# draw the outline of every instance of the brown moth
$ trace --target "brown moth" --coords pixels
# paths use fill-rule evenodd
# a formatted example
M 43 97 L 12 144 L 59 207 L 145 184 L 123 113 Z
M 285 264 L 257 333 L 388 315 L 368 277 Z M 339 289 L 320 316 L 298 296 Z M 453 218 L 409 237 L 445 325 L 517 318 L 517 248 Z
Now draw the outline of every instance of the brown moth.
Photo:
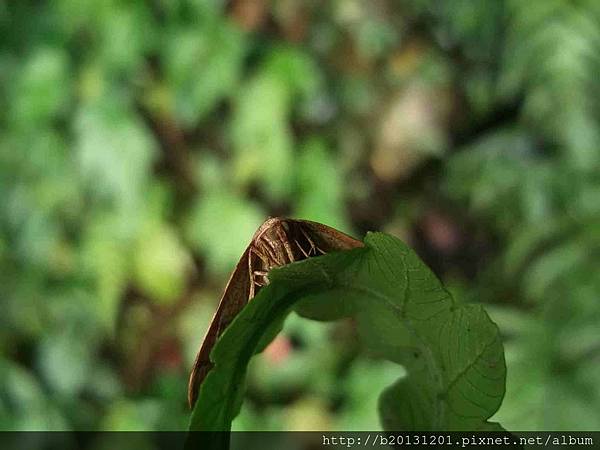
M 189 405 L 193 409 L 201 384 L 213 365 L 209 357 L 210 353 L 218 338 L 240 311 L 268 282 L 268 271 L 272 268 L 334 251 L 346 250 L 363 246 L 362 242 L 328 226 L 310 221 L 289 219 L 276 217 L 266 220 L 256 232 L 237 265 L 230 278 L 199 350 L 189 379 L 188 394 Z

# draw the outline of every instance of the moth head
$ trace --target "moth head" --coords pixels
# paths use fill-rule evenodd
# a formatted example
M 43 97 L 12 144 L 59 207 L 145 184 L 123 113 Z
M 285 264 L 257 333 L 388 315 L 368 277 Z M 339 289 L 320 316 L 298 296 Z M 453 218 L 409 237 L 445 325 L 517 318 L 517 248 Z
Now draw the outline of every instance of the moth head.
M 259 239 L 266 231 L 274 228 L 283 224 L 287 225 L 285 219 L 280 217 L 269 217 L 258 229 L 255 233 L 252 240 L 254 241 Z

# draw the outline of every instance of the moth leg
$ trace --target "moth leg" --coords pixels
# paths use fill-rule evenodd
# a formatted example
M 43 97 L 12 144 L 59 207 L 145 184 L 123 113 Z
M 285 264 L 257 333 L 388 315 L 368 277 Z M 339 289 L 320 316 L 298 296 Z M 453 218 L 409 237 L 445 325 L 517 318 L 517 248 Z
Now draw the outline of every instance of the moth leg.
M 266 255 L 261 252 L 261 251 L 254 247 L 251 250 L 254 255 L 256 255 L 268 268 L 271 264 L 270 263 L 269 256 L 271 255 Z
M 297 240 L 294 241 L 299 249 L 306 258 L 308 258 L 310 257 L 309 253 L 308 253 L 305 251 Z M 309 251 L 310 253 L 310 248 Z
M 257 270 L 253 272 L 253 282 L 258 286 L 264 286 L 268 284 L 267 272 L 265 271 L 259 271 Z M 258 280 L 255 278 L 258 277 Z
M 248 259 L 247 257 L 248 266 L 248 270 L 247 275 L 249 279 L 249 295 L 248 300 L 254 298 L 255 294 L 255 284 L 253 279 L 252 270 L 252 259 L 253 249 L 251 245 L 248 252 Z
M 266 272 L 259 271 L 253 270 L 252 260 L 251 256 L 253 255 L 257 256 L 266 267 L 269 267 L 269 261 L 268 256 L 264 255 L 260 250 L 253 246 L 250 249 L 250 254 L 248 260 L 248 270 L 250 285 L 250 298 L 253 298 L 255 296 L 257 287 L 261 287 L 267 284 L 268 280 L 266 278 Z M 262 276 L 264 278 L 261 280 L 257 280 L 256 275 Z

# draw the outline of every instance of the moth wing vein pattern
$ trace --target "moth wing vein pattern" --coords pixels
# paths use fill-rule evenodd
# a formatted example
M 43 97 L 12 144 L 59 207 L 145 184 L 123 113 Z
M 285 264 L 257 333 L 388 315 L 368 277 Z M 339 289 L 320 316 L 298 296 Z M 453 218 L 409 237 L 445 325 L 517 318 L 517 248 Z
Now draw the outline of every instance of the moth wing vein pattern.
M 210 353 L 220 335 L 249 301 L 253 299 L 260 289 L 268 283 L 268 273 L 270 269 L 331 252 L 347 250 L 363 246 L 362 242 L 331 227 L 315 222 L 276 217 L 267 219 L 258 229 L 236 266 L 229 280 L 197 354 L 189 380 L 188 391 L 188 401 L 191 409 L 195 405 L 200 386 L 213 365 L 210 359 Z

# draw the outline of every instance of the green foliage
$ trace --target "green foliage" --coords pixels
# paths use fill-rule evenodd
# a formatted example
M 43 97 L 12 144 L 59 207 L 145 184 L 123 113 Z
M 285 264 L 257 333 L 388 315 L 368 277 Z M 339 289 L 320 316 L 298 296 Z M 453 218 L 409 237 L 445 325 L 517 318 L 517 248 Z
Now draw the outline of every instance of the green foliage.
M 328 224 L 337 229 L 348 230 L 348 225 L 341 220 L 344 216 L 342 209 L 343 201 L 343 181 L 341 176 L 336 176 L 336 164 L 330 151 L 322 140 L 313 137 L 304 144 L 299 151 L 297 166 L 297 179 L 296 188 L 297 204 L 294 213 L 294 217 L 313 217 L 315 221 Z
M 256 2 L 207 0 L 137 2 L 57 0 L 2 2 L 0 17 L 0 379 L 0 429 L 185 429 L 189 414 L 185 401 L 185 379 L 227 277 L 257 227 L 268 215 L 289 215 L 323 222 L 360 236 L 370 230 L 383 230 L 406 240 L 447 285 L 475 303 L 484 302 L 501 329 L 508 365 L 506 397 L 497 418 L 509 429 L 599 429 L 600 380 L 597 337 L 600 208 L 598 78 L 600 8 L 595 0 L 494 1 L 366 0 Z M 378 423 L 366 386 L 391 384 L 403 368 L 370 360 L 352 338 L 351 325 L 288 320 L 273 348 L 257 356 L 248 369 L 248 394 L 235 429 L 358 429 Z
M 190 241 L 208 256 L 210 263 L 210 269 L 217 273 L 225 273 L 231 270 L 248 244 L 247 240 L 262 223 L 264 216 L 259 207 L 249 202 L 241 202 L 239 198 L 228 192 L 215 191 L 200 198 L 192 210 L 187 227 Z
M 223 98 L 236 88 L 240 74 L 244 47 L 243 37 L 239 30 L 230 23 L 218 20 L 212 14 L 200 18 L 200 22 L 171 28 L 162 49 L 162 59 L 166 76 L 165 82 L 168 90 L 168 105 L 171 110 L 163 111 L 173 115 L 186 126 L 192 126 L 213 110 Z
M 540 3 L 505 2 L 509 25 L 502 64 L 496 75 L 498 81 L 494 89 L 502 101 L 524 96 L 522 112 L 506 130 L 493 130 L 459 152 L 450 162 L 450 171 L 446 186 L 451 195 L 468 203 L 473 213 L 485 218 L 506 243 L 505 249 L 484 279 L 496 278 L 495 284 L 514 283 L 523 296 L 523 303 L 534 303 L 534 311 L 540 322 L 533 327 L 520 328 L 508 345 L 507 361 L 514 360 L 514 371 L 509 374 L 506 407 L 497 417 L 511 429 L 563 428 L 594 429 L 600 422 L 597 412 L 598 394 L 589 382 L 596 378 L 596 371 L 583 361 L 595 353 L 595 346 L 585 336 L 585 330 L 596 327 L 600 312 L 592 298 L 597 286 L 592 268 L 598 265 L 598 232 L 600 228 L 598 202 L 591 199 L 600 193 L 598 138 L 600 131 L 597 112 L 590 101 L 600 88 L 593 74 L 597 69 L 599 10 L 595 2 L 578 2 L 551 1 Z M 557 411 L 526 408 L 525 404 L 544 404 L 546 398 L 564 398 L 564 407 Z M 507 307 L 505 320 L 498 323 L 502 327 L 523 313 L 513 307 Z M 488 297 L 493 300 L 495 294 L 487 292 Z
M 564 157 L 567 163 L 585 172 L 596 166 L 600 163 L 596 146 L 598 142 L 597 113 L 590 99 L 590 93 L 597 93 L 600 87 L 596 78 L 590 75 L 598 69 L 600 9 L 595 1 L 573 3 L 553 0 L 535 7 L 516 1 L 508 1 L 506 7 L 510 18 L 506 49 L 506 58 L 501 89 L 508 95 L 513 95 L 520 90 L 525 90 L 524 119 L 529 120 L 550 140 L 556 143 L 565 150 Z
M 309 58 L 302 54 L 293 50 L 284 48 L 275 48 L 266 58 L 264 63 L 236 98 L 235 111 L 231 123 L 232 146 L 237 155 L 233 170 L 233 178 L 238 184 L 245 185 L 253 181 L 260 181 L 267 193 L 275 199 L 291 195 L 292 179 L 288 170 L 294 163 L 292 134 L 287 123 L 292 112 L 293 101 L 298 97 L 303 98 L 313 96 L 317 85 L 316 70 Z
M 408 373 L 383 392 L 379 404 L 383 427 L 392 430 L 475 430 L 500 427 L 486 421 L 499 407 L 504 393 L 505 367 L 498 330 L 479 305 L 458 305 L 414 253 L 399 240 L 384 234 L 368 234 L 365 240 L 365 248 L 308 259 L 270 272 L 271 282 L 240 313 L 224 333 L 210 354 L 215 365 L 202 385 L 190 425 L 191 430 L 226 431 L 240 410 L 243 399 L 246 367 L 254 354 L 261 351 L 278 332 L 291 309 L 298 304 L 300 315 L 323 320 L 351 317 L 357 322 L 359 335 L 368 351 L 378 356 L 403 365 Z

